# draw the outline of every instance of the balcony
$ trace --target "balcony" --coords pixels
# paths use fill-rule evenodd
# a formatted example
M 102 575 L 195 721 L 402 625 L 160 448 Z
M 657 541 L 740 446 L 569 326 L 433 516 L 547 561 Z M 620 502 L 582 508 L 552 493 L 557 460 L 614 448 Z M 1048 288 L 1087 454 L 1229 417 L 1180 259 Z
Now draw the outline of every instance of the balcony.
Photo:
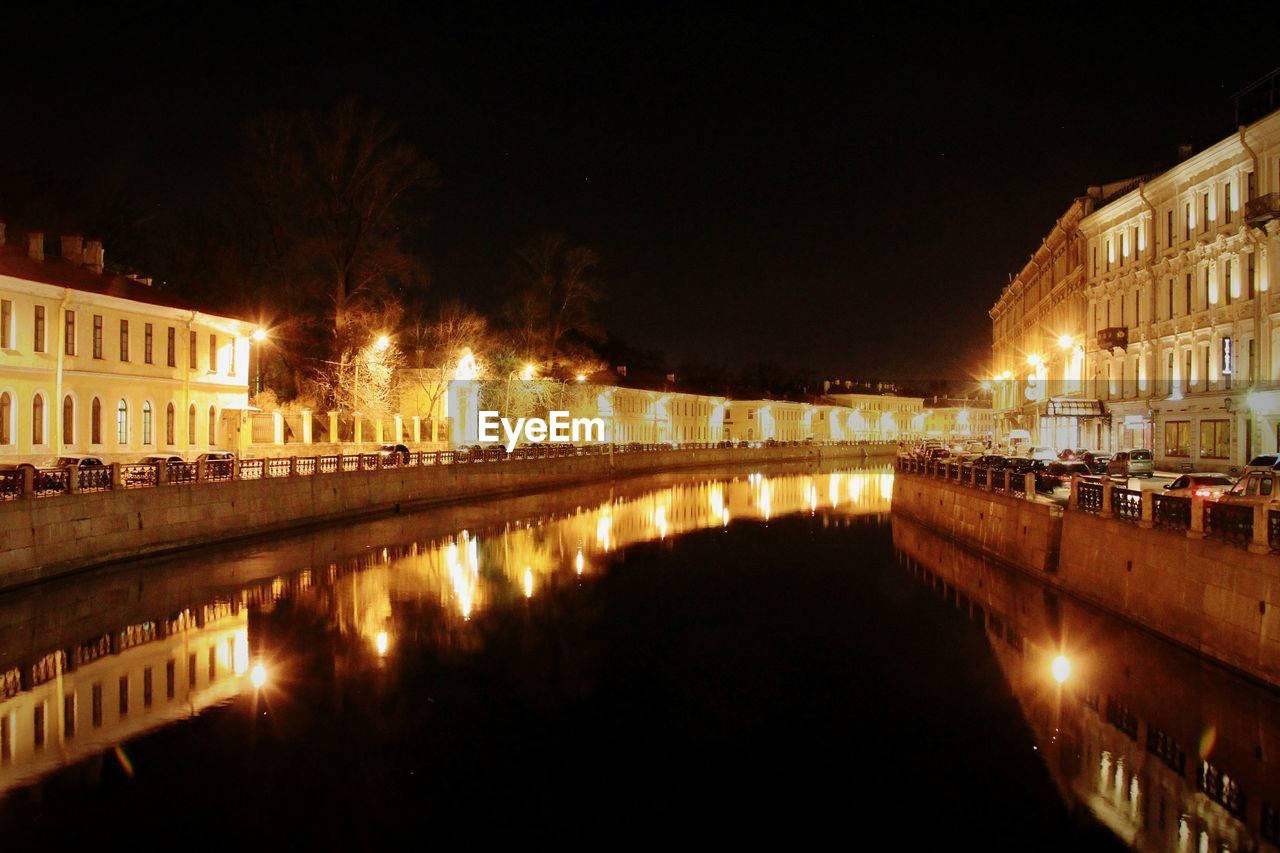
M 1280 193 L 1270 193 L 1246 202 L 1245 209 L 1245 220 L 1248 225 L 1255 227 L 1263 227 L 1269 220 L 1280 218 Z
M 1110 327 L 1098 331 L 1098 347 L 1105 350 L 1126 349 L 1128 344 L 1128 329 L 1125 327 Z

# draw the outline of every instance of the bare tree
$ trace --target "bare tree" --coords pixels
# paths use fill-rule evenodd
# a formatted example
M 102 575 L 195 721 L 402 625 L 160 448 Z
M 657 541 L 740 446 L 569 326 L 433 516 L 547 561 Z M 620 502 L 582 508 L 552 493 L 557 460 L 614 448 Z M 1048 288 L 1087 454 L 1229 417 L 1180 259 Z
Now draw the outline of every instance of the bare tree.
M 368 345 L 367 313 L 385 313 L 405 294 L 426 287 L 426 268 L 403 242 L 421 220 L 413 198 L 435 182 L 434 168 L 400 138 L 396 125 L 354 100 L 345 100 L 326 113 L 267 114 L 250 127 L 248 146 L 252 154 L 245 170 L 246 216 L 254 221 L 246 250 L 255 254 L 257 290 L 271 295 L 278 314 L 271 333 L 278 357 L 288 360 L 295 375 L 322 373 Z
M 451 381 L 458 379 L 473 379 L 485 374 L 488 368 L 488 355 L 494 339 L 487 318 L 469 309 L 456 300 L 442 304 L 434 316 L 421 315 L 407 325 L 405 333 L 406 345 L 412 349 L 411 368 L 401 371 L 402 399 L 416 400 L 416 415 L 429 419 L 432 441 L 439 441 L 441 425 L 437 416 Z M 470 363 L 462 364 L 469 357 Z
M 542 234 L 519 252 L 515 275 L 518 290 L 514 301 L 508 305 L 505 312 L 518 345 L 555 375 L 584 348 L 582 343 L 600 339 L 601 333 L 594 316 L 594 306 L 601 296 L 601 286 L 595 275 L 598 257 L 590 248 L 570 245 L 563 235 Z

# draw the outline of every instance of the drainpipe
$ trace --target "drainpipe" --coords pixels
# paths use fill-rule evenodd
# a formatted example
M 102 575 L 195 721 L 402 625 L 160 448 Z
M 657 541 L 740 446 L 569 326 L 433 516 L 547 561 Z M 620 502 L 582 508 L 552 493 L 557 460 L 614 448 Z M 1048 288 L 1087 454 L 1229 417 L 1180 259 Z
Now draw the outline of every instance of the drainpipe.
M 51 423 L 56 421 L 58 427 L 53 430 L 52 442 L 55 458 L 63 455 L 62 435 L 66 425 L 62 423 L 64 415 L 62 402 L 63 394 L 62 390 L 65 352 L 66 348 L 65 333 L 66 324 L 65 319 L 66 312 L 71 299 L 71 290 L 65 289 L 59 305 L 58 313 L 54 321 L 58 327 L 55 375 L 55 394 L 51 406 L 52 412 L 56 412 L 58 417 L 49 419 Z M 75 432 L 73 424 L 72 434 L 74 438 Z
M 192 355 L 189 351 L 186 366 L 181 365 L 181 360 L 179 360 L 179 367 L 183 374 L 184 417 L 186 421 L 187 445 L 188 452 L 197 449 L 191 445 L 190 424 L 190 391 L 191 361 Z M 194 328 L 196 312 L 192 310 L 191 315 L 186 324 L 187 342 L 189 349 L 191 344 L 191 332 Z M 199 413 L 197 413 L 197 430 L 198 432 Z
M 1262 373 L 1263 365 L 1269 365 L 1271 361 L 1270 328 L 1264 328 L 1266 313 L 1263 309 L 1264 298 L 1259 281 L 1254 290 L 1254 341 L 1256 354 L 1253 367 L 1254 371 L 1251 384 L 1256 384 Z M 1240 125 L 1237 130 L 1242 148 L 1248 153 L 1252 161 L 1255 186 L 1261 187 L 1261 162 L 1256 152 L 1249 144 L 1246 137 L 1246 125 Z M 1265 244 L 1265 240 L 1258 240 L 1253 233 L 1253 229 L 1246 226 L 1246 230 L 1254 249 L 1255 260 L 1254 269 L 1260 280 L 1264 272 L 1260 250 Z M 1255 421 L 1253 428 L 1257 428 L 1256 418 L 1248 418 L 1246 424 L 1250 419 Z M 1255 453 L 1261 444 L 1255 444 Z

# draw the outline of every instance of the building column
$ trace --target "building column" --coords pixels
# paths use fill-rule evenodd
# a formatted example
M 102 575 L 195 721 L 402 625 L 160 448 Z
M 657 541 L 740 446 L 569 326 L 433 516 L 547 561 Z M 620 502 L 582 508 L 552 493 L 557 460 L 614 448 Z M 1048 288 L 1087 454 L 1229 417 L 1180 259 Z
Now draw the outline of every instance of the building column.
M 312 412 L 308 409 L 303 409 L 301 414 L 302 416 L 302 442 L 306 445 L 311 445 L 313 442 L 313 431 Z

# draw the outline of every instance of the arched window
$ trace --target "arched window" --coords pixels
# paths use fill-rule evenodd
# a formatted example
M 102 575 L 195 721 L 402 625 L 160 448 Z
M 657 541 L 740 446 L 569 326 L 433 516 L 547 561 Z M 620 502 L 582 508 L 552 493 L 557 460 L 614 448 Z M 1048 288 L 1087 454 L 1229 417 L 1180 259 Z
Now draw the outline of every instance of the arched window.
M 122 398 L 119 401 L 117 409 L 117 443 L 122 446 L 128 444 L 128 406 L 126 400 Z
M 74 399 L 69 395 L 64 398 L 62 413 L 62 443 L 66 446 L 70 446 L 74 444 Z
M 45 431 L 44 426 L 44 396 L 37 394 L 33 397 L 32 406 L 32 444 L 36 446 L 43 445 L 45 440 L 44 435 Z
M 214 406 L 210 406 L 208 418 L 208 445 L 211 449 L 216 443 L 216 411 Z
M 91 443 L 99 446 L 102 442 L 101 421 L 101 404 L 99 399 L 95 397 L 92 401 L 91 406 Z
M 189 409 L 188 426 L 188 445 L 192 447 L 197 446 L 197 410 L 195 405 L 191 404 Z
M 8 392 L 4 392 L 0 397 L 0 445 L 8 445 L 12 444 L 12 432 L 11 428 L 12 412 L 12 400 L 11 396 Z
M 166 415 L 166 444 L 170 446 L 175 445 L 175 409 L 174 405 L 171 401 L 167 406 Z
M 153 409 L 150 401 L 144 401 L 142 412 L 142 444 L 149 447 L 152 443 Z

